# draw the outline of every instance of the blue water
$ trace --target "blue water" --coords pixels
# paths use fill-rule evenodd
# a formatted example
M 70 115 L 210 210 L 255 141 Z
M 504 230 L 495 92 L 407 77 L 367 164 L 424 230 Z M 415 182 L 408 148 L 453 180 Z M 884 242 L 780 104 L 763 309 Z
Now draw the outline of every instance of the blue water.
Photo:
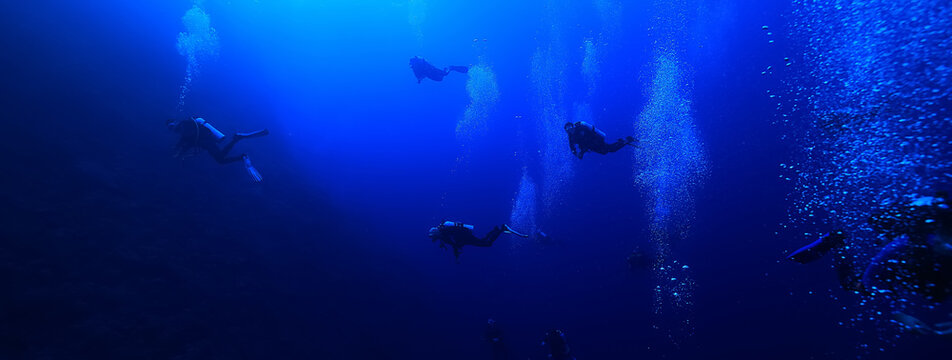
M 511 359 L 546 359 L 541 341 L 546 329 L 563 329 L 577 359 L 816 359 L 941 357 L 952 349 L 950 339 L 911 333 L 889 319 L 899 309 L 933 323 L 952 321 L 950 305 L 903 297 L 872 299 L 841 289 L 829 259 L 801 266 L 782 257 L 833 228 L 871 236 L 865 220 L 879 207 L 949 188 L 952 181 L 952 6 L 946 1 L 895 2 L 658 0 L 553 0 L 456 2 L 431 0 L 37 1 L 0 3 L 0 66 L 5 74 L 0 95 L 5 173 L 0 191 L 0 359 L 493 359 L 484 333 L 488 318 L 498 321 Z M 165 120 L 201 116 L 227 134 L 269 128 L 270 136 L 239 142 L 234 154 L 247 153 L 265 180 L 255 184 L 239 163 L 220 166 L 204 153 L 183 160 L 172 157 L 176 136 L 166 129 Z M 532 237 L 503 236 L 490 248 L 464 247 L 459 260 L 426 237 L 427 229 L 446 219 L 474 224 L 477 236 L 504 222 Z M 581 161 L 568 152 L 563 123 L 582 120 L 593 123 L 612 139 L 633 134 L 641 145 L 603 156 L 589 152 Z M 407 60 L 420 55 L 438 66 L 466 65 L 469 74 L 451 73 L 441 82 L 416 82 Z M 858 235 L 850 239 L 850 262 L 867 263 L 878 244 Z M 646 253 L 647 266 L 630 268 L 625 259 L 636 248 Z

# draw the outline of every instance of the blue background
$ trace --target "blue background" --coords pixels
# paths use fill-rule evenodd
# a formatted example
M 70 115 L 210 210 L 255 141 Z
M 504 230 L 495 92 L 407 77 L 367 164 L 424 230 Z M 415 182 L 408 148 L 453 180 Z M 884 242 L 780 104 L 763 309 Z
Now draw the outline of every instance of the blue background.
M 566 97 L 580 98 L 586 90 L 578 70 L 584 40 L 602 32 L 594 6 L 575 1 L 549 18 L 542 1 L 429 2 L 419 38 L 408 22 L 407 5 L 393 1 L 209 1 L 203 4 L 220 39 L 220 57 L 202 67 L 180 112 L 175 106 L 186 63 L 174 46 L 190 1 L 35 1 L 0 4 L 0 64 L 4 70 L 0 114 L 6 127 L 0 143 L 6 169 L 0 189 L 0 285 L 0 357 L 15 359 L 108 358 L 239 359 L 489 359 L 491 351 L 481 337 L 487 317 L 499 320 L 514 358 L 543 359 L 539 343 L 546 328 L 564 328 L 577 357 L 584 359 L 663 358 L 844 358 L 867 352 L 871 359 L 932 354 L 950 346 L 933 338 L 907 337 L 882 351 L 857 349 L 875 331 L 838 326 L 849 303 L 830 299 L 842 294 L 829 267 L 796 267 L 779 259 L 806 239 L 777 231 L 787 217 L 789 184 L 778 179 L 778 165 L 790 157 L 794 143 L 780 140 L 784 130 L 765 90 L 782 88 L 783 71 L 761 76 L 763 69 L 800 50 L 782 36 L 791 5 L 757 1 L 707 1 L 706 12 L 687 11 L 682 44 L 696 126 L 708 153 L 711 173 L 696 195 L 696 218 L 687 239 L 673 244 L 673 251 L 695 270 L 694 332 L 672 344 L 661 329 L 680 325 L 652 314 L 651 275 L 628 269 L 624 258 L 634 246 L 648 247 L 644 198 L 633 184 L 630 154 L 590 155 L 577 164 L 567 195 L 539 223 L 559 243 L 510 246 L 507 236 L 491 248 L 465 248 L 459 262 L 424 236 L 427 228 L 447 218 L 477 224 L 477 234 L 508 220 L 524 163 L 538 177 L 530 62 L 536 47 L 545 46 L 546 28 L 558 24 L 568 67 Z M 624 3 L 619 29 L 604 49 L 599 87 L 591 100 L 596 123 L 612 137 L 629 134 L 643 106 L 655 43 L 650 5 Z M 269 127 L 271 136 L 242 144 L 266 179 L 253 185 L 238 166 L 217 166 L 206 155 L 182 161 L 169 157 L 175 139 L 165 128 L 165 118 L 202 115 L 226 133 Z M 414 81 L 406 61 L 417 54 L 439 65 L 485 63 L 495 71 L 501 96 L 487 133 L 461 148 L 453 133 L 467 103 L 466 76 L 451 73 L 442 83 Z M 762 27 L 769 24 L 777 41 L 770 45 Z

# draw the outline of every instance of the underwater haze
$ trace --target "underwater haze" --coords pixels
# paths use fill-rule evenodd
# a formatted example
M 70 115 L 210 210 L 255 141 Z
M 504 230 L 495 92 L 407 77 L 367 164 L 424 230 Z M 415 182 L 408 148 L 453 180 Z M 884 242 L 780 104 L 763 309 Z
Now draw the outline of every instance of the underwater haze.
M 0 96 L 5 171 L 0 192 L 0 359 L 848 359 L 947 358 L 952 346 L 952 249 L 946 193 L 952 188 L 952 8 L 947 0 L 898 1 L 560 0 L 261 0 L 65 1 L 0 2 Z M 494 243 L 458 247 L 427 232 L 445 221 L 465 222 L 479 238 L 505 223 L 527 238 L 504 232 Z M 590 123 L 606 142 L 576 157 L 565 123 Z M 415 77 L 413 57 L 425 58 L 439 75 Z M 602 155 L 591 150 L 617 140 L 620 147 Z M 568 347 L 553 345 L 556 328 Z M 215 153 L 229 141 L 234 150 Z

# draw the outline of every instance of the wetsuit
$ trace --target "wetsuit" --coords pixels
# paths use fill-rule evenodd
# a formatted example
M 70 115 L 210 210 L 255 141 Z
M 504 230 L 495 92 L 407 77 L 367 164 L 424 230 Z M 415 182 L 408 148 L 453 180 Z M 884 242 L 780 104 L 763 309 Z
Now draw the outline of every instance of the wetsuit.
M 498 238 L 506 229 L 501 225 L 495 227 L 488 233 L 483 238 L 479 238 L 474 235 L 472 229 L 459 222 L 445 222 L 437 227 L 437 233 L 434 240 L 440 240 L 442 245 L 448 245 L 452 247 L 454 251 L 454 255 L 458 257 L 463 246 L 467 245 L 481 247 L 491 247 Z
M 208 128 L 200 124 L 194 119 L 189 119 L 179 122 L 174 125 L 172 130 L 182 136 L 176 146 L 177 151 L 183 152 L 193 148 L 206 150 L 219 164 L 225 164 L 237 161 L 242 160 L 242 156 L 236 156 L 228 157 L 227 155 L 240 139 L 239 137 L 233 137 L 223 148 L 218 145 L 224 138 L 217 136 Z
M 580 121 L 573 124 L 571 128 L 567 130 L 570 148 L 573 154 L 578 153 L 580 158 L 586 151 L 592 151 L 603 155 L 608 153 L 615 152 L 632 143 L 633 137 L 621 138 L 613 143 L 606 143 L 606 138 L 604 133 L 596 129 L 593 125 L 583 121 Z
M 410 65 L 419 84 L 424 78 L 428 78 L 434 81 L 442 81 L 444 77 L 450 73 L 450 71 L 456 71 L 462 73 L 467 73 L 469 69 L 465 66 L 451 66 L 447 68 L 440 69 L 427 62 L 424 58 L 415 57 L 410 60 Z

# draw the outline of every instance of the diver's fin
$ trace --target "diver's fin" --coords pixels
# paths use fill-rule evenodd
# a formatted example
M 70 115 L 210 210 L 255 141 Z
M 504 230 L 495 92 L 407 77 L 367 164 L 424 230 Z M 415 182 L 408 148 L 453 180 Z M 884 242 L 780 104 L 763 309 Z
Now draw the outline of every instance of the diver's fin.
M 262 181 L 262 176 L 251 163 L 247 155 L 242 156 L 245 168 L 249 174 L 256 183 Z
M 503 229 L 503 232 L 506 233 L 515 235 L 520 237 L 527 238 L 530 236 L 528 235 L 517 232 L 507 225 L 508 224 L 504 224 L 502 225 Z
M 629 136 L 625 138 L 626 142 L 626 145 L 634 147 L 638 147 L 639 143 L 639 141 L 635 139 L 634 138 L 633 136 Z
M 449 70 L 454 71 L 465 74 L 468 73 L 468 67 L 464 66 L 451 66 L 450 65 Z

